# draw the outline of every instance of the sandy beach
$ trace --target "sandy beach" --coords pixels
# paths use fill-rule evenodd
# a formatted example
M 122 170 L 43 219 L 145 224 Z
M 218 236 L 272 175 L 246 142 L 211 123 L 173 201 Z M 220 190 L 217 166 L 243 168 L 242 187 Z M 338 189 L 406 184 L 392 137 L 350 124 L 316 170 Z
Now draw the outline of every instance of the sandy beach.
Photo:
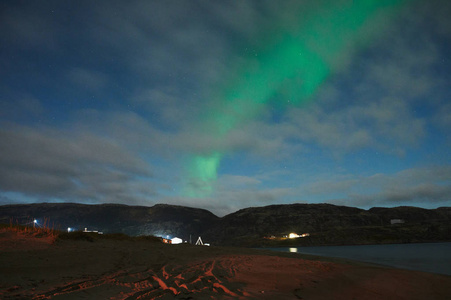
M 449 299 L 451 295 L 451 276 L 387 268 L 374 265 L 288 253 L 277 253 L 263 250 L 183 245 L 169 245 L 146 241 L 118 240 L 73 241 L 69 240 L 55 241 L 49 237 L 35 237 L 15 232 L 0 232 L 0 299 L 7 299 Z

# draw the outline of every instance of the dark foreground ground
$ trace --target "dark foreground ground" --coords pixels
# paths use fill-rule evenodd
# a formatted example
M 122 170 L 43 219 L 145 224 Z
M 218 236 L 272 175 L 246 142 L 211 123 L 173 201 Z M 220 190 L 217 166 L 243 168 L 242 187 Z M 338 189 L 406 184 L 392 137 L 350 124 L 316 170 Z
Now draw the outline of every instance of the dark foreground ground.
M 0 299 L 250 299 L 451 299 L 451 276 L 401 270 L 340 260 L 240 248 L 228 248 L 182 245 L 168 245 L 150 241 L 102 239 L 92 241 L 76 240 L 55 240 L 51 237 L 35 237 L 21 233 L 4 231 L 0 233 Z

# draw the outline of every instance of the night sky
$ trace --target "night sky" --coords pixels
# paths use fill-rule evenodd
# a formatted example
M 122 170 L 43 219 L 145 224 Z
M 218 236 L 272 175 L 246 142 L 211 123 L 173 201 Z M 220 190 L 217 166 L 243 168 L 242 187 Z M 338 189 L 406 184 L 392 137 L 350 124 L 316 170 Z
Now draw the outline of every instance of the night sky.
M 3 1 L 0 6 L 0 204 L 49 202 L 112 203 L 149 206 L 164 203 L 204 208 L 220 216 L 245 207 L 293 203 L 327 203 L 368 208 L 376 206 L 418 206 L 430 209 L 451 204 L 451 0 L 416 1 L 412 0 L 212 1 Z

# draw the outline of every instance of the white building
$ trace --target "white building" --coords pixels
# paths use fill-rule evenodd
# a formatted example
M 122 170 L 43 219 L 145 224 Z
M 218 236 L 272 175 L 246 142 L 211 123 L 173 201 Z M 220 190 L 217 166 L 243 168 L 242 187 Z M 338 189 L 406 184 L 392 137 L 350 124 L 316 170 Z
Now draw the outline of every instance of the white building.
M 174 244 L 179 244 L 183 243 L 183 240 L 177 237 L 175 237 L 171 239 L 171 243 Z

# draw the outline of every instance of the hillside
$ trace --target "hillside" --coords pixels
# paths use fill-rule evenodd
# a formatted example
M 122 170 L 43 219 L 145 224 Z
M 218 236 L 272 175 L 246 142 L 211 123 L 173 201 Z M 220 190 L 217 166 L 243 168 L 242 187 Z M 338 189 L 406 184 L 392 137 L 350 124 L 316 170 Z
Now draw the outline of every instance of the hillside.
M 132 206 L 113 204 L 90 205 L 67 203 L 43 203 L 39 204 L 9 205 L 0 206 L 0 223 L 9 223 L 12 219 L 15 223 L 24 224 L 35 218 L 42 223 L 44 219 L 49 220 L 49 225 L 65 231 L 68 227 L 78 230 L 95 230 L 107 233 L 114 233 L 119 232 L 134 236 L 139 235 L 177 236 L 188 239 L 190 235 L 198 236 L 220 219 L 207 210 L 171 205 L 159 204 L 151 207 L 139 206 Z
M 294 246 L 299 245 L 332 245 L 451 241 L 451 208 L 445 207 L 431 210 L 414 207 L 374 208 L 367 210 L 351 207 L 322 204 L 305 204 L 273 205 L 262 207 L 246 208 L 220 218 L 206 210 L 180 206 L 159 204 L 151 207 L 119 205 L 115 204 L 89 205 L 63 203 L 44 203 L 40 204 L 12 205 L 0 206 L 0 223 L 9 224 L 11 219 L 15 223 L 24 224 L 36 218 L 41 224 L 45 219 L 50 226 L 64 230 L 69 227 L 79 229 L 97 230 L 107 233 L 119 232 L 134 236 L 139 235 L 177 236 L 187 241 L 192 238 L 193 243 L 199 235 L 206 241 L 219 245 L 226 245 L 256 247 Z M 291 239 L 283 237 L 291 233 L 309 233 L 308 237 Z M 391 224 L 391 220 L 403 220 L 401 224 Z
M 451 240 L 451 208 L 440 208 L 431 210 L 414 207 L 374 208 L 367 210 L 352 207 L 338 206 L 327 204 L 292 204 L 290 205 L 273 205 L 264 207 L 250 208 L 243 209 L 224 217 L 213 227 L 205 235 L 221 244 L 245 246 L 263 246 L 274 247 L 278 246 L 315 245 L 372 244 L 389 243 L 424 242 Z M 287 239 L 281 238 L 290 233 L 310 233 L 306 238 Z M 390 224 L 393 219 L 403 220 L 403 224 Z

